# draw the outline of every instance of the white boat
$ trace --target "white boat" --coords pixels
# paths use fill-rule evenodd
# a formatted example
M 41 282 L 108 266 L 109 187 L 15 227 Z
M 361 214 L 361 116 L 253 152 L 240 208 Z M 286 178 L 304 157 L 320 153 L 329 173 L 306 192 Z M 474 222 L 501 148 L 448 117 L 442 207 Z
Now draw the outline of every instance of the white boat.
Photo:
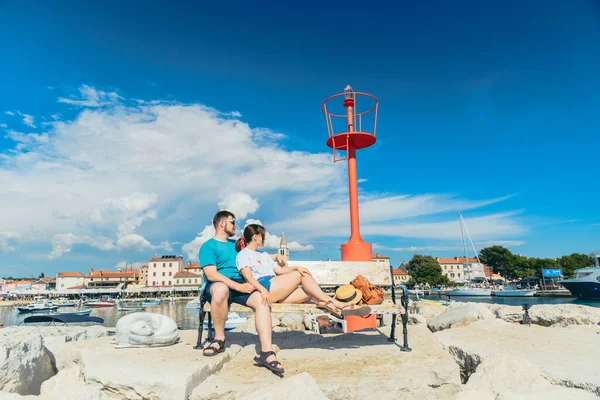
M 582 299 L 589 299 L 600 300 L 600 253 L 592 253 L 591 255 L 594 259 L 595 266 L 588 268 L 584 268 L 575 270 L 575 278 L 571 279 L 562 280 L 558 282 L 570 291 L 572 295 Z
M 475 287 L 471 288 L 461 288 L 453 290 L 446 292 L 447 295 L 452 296 L 491 296 L 491 289 L 483 288 L 478 288 Z
M 100 300 L 89 301 L 85 303 L 86 306 L 91 307 L 112 307 L 116 305 L 117 304 L 113 301 L 108 299 L 98 299 Z
M 15 309 L 22 313 L 28 313 L 41 312 L 52 311 L 58 309 L 58 306 L 53 304 L 50 300 L 42 296 L 38 296 L 34 298 L 34 302 L 31 303 L 26 306 L 15 306 Z
M 199 309 L 200 307 L 200 300 L 199 298 L 195 298 L 195 299 L 190 301 L 186 303 L 186 308 L 195 309 Z
M 229 312 L 228 315 L 228 319 L 226 320 L 225 327 L 225 331 L 229 331 L 234 329 L 245 324 L 247 319 L 248 318 L 242 317 L 241 317 L 235 312 Z M 208 322 L 206 319 L 204 322 L 204 330 L 208 330 Z M 214 325 L 213 328 L 214 330 Z
M 468 273 L 468 280 L 471 281 L 471 275 L 472 267 L 468 257 L 466 242 L 464 233 L 466 232 L 473 250 L 479 266 L 482 265 L 470 235 L 467 228 L 466 223 L 463 218 L 459 212 L 459 216 L 461 225 L 461 232 L 465 256 L 465 260 L 464 269 L 465 273 Z M 477 287 L 465 287 L 456 289 L 446 292 L 446 295 L 453 296 L 491 296 L 491 289 L 487 288 Z
M 78 305 L 78 303 L 76 302 L 71 301 L 66 298 L 62 297 L 61 297 L 56 300 L 53 301 L 54 304 L 60 307 L 74 307 Z
M 533 297 L 535 293 L 535 289 L 519 289 L 512 285 L 506 285 L 503 290 L 499 290 L 495 292 L 495 296 L 500 297 Z

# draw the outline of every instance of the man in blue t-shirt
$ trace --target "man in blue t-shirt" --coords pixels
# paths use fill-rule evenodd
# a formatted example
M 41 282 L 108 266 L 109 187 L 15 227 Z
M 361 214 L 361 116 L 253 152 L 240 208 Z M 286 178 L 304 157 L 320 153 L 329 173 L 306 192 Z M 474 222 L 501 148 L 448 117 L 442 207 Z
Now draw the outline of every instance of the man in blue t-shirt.
M 203 244 L 199 252 L 199 259 L 207 282 L 205 293 L 210 304 L 215 331 L 215 339 L 204 349 L 203 354 L 210 357 L 225 351 L 225 323 L 228 316 L 229 306 L 232 302 L 251 307 L 255 312 L 255 324 L 263 352 L 272 352 L 272 332 L 271 311 L 268 305 L 263 304 L 260 293 L 255 290 L 254 286 L 244 280 L 236 266 L 236 259 L 237 255 L 234 242 L 228 239 L 235 235 L 236 222 L 234 214 L 228 211 L 219 211 L 212 220 L 215 228 L 215 236 Z M 277 362 L 274 352 L 267 358 L 267 362 Z M 279 256 L 277 262 L 283 265 L 285 261 Z

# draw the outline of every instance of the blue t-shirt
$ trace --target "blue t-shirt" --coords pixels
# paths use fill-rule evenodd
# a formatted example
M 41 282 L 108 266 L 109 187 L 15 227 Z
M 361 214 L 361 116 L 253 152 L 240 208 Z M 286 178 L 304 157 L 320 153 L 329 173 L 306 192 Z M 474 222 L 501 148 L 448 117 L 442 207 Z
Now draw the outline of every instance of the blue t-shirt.
M 241 283 L 245 282 L 236 266 L 237 251 L 235 249 L 235 242 L 230 240 L 222 242 L 212 238 L 203 244 L 199 252 L 199 257 L 202 268 L 209 265 L 212 265 L 216 266 L 218 272 L 230 279 Z

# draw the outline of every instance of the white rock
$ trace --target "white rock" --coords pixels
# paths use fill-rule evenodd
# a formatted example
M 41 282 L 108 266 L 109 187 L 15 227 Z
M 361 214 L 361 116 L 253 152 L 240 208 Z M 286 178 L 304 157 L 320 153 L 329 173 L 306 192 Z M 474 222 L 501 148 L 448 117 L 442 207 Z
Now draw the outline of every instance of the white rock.
M 102 386 L 94 382 L 90 383 L 86 383 L 83 371 L 79 365 L 75 364 L 63 370 L 59 371 L 57 375 L 46 381 L 42 384 L 40 397 L 46 400 L 108 400 L 112 399 L 107 394 L 102 391 Z
M 132 346 L 140 346 L 148 347 L 167 346 L 175 344 L 179 338 L 179 332 L 176 322 L 172 319 L 164 315 L 144 312 L 145 313 L 133 313 L 120 318 L 116 325 L 116 340 L 117 346 L 123 347 Z
M 313 378 L 309 373 L 304 372 L 286 379 L 264 387 L 250 393 L 240 395 L 239 400 L 303 400 L 307 399 L 316 400 L 325 400 L 329 399 L 323 393 Z
M 481 319 L 491 319 L 495 318 L 494 314 L 483 304 L 475 303 L 461 303 L 463 304 L 454 305 L 450 307 L 444 312 L 438 315 L 431 320 L 428 320 L 428 326 L 431 331 L 435 332 L 450 328 L 454 328 L 468 325 Z
M 0 391 L 11 392 L 27 395 L 32 394 L 36 395 L 40 393 L 40 388 L 43 382 L 55 374 L 50 353 L 45 347 L 43 338 L 35 331 L 24 329 L 13 329 L 8 328 L 0 330 Z
M 304 316 L 300 314 L 294 313 L 286 313 L 281 317 L 279 326 L 286 328 L 290 330 L 298 330 L 302 331 L 305 329 L 304 322 Z
M 533 324 L 544 326 L 563 327 L 571 325 L 594 325 L 600 322 L 600 308 L 585 306 L 581 305 L 567 304 L 553 305 L 547 304 L 545 305 L 535 305 L 530 308 L 529 313 Z
M 196 342 L 197 330 L 181 331 L 181 341 L 172 346 L 166 347 L 134 348 L 115 349 L 108 337 L 65 344 L 63 346 L 69 346 L 73 354 L 73 358 L 81 368 L 87 386 L 98 385 L 103 393 L 108 394 L 111 399 L 126 400 L 187 400 L 192 390 L 208 377 L 220 369 L 241 349 L 240 343 L 245 346 L 248 340 L 256 337 L 243 333 L 227 332 L 226 352 L 213 357 L 204 357 L 201 350 L 192 349 Z
M 303 373 L 309 373 L 327 398 L 334 400 L 362 399 L 435 398 L 452 399 L 461 389 L 458 365 L 424 324 L 409 327 L 411 352 L 401 352 L 397 343 L 388 343 L 387 338 L 390 327 L 341 335 L 319 335 L 308 332 L 290 332 L 273 337 L 282 349 L 276 354 L 286 371 L 283 380 L 266 369 L 254 366 L 255 345 L 247 346 L 215 374 L 211 376 L 193 391 L 189 400 L 236 399 L 251 393 L 269 392 L 272 385 L 286 384 L 293 377 Z
M 422 300 L 414 302 L 414 308 L 418 314 L 423 315 L 427 321 L 432 320 L 436 316 L 446 311 L 447 307 L 443 305 L 438 302 L 429 300 Z
M 587 398 L 589 394 L 600 396 L 600 375 L 597 371 L 597 361 L 600 357 L 599 337 L 596 332 L 588 329 L 564 328 L 546 328 L 535 325 L 527 326 L 508 323 L 498 319 L 485 319 L 460 328 L 448 329 L 434 334 L 455 358 L 461 369 L 461 375 L 469 388 L 469 382 L 480 391 L 486 389 L 498 397 L 503 392 L 511 392 L 517 397 L 525 393 L 536 393 L 536 388 L 542 392 L 551 391 L 557 385 L 577 391 L 571 394 L 580 398 Z M 545 380 L 537 380 L 538 376 Z

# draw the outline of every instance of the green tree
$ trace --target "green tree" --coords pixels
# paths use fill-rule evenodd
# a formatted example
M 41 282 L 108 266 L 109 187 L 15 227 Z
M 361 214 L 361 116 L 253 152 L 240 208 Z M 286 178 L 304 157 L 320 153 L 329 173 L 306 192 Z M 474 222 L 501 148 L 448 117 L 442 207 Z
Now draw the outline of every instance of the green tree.
M 447 285 L 452 282 L 447 277 L 443 275 L 441 267 L 433 257 L 423 255 L 415 254 L 409 262 L 406 267 L 408 273 L 411 277 L 411 280 L 418 284 L 423 284 L 427 283 L 431 285 Z
M 594 262 L 593 258 L 588 255 L 578 253 L 574 253 L 568 256 L 563 256 L 558 260 L 558 264 L 559 264 L 563 271 L 563 276 L 568 277 L 573 276 L 576 269 L 584 268 L 592 266 Z
M 39 279 L 45 278 L 45 274 L 43 272 L 41 273 L 40 274 L 38 278 Z
M 502 246 L 491 246 L 493 247 L 488 247 L 481 250 L 479 256 L 481 262 L 493 268 L 494 273 L 500 273 L 504 278 L 513 279 L 517 277 L 515 257 L 510 251 Z

